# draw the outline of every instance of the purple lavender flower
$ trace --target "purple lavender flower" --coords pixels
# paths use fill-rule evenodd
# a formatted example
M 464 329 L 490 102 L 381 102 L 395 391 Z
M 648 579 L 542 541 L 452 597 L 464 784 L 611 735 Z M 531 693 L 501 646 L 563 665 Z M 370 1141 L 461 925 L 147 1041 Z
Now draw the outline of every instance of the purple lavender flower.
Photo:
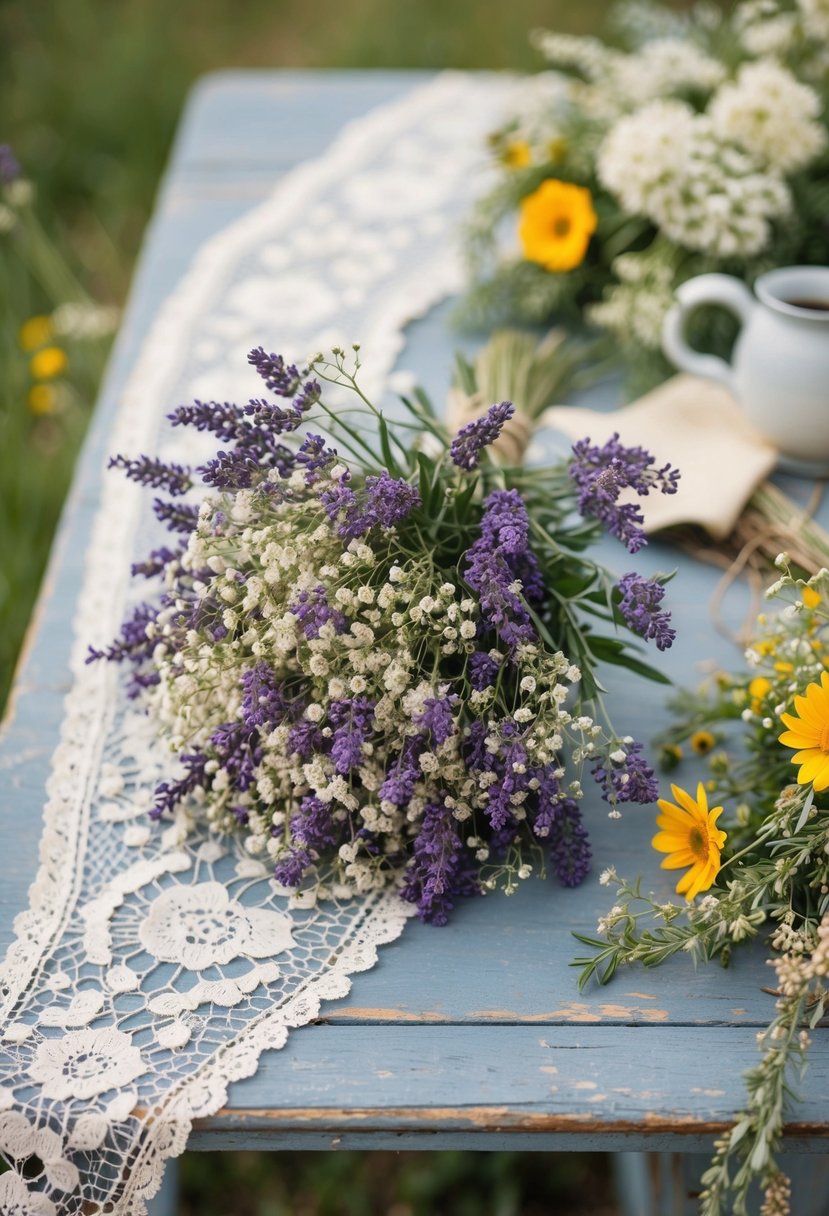
M 362 504 L 352 489 L 343 480 L 335 487 L 324 491 L 320 498 L 330 520 L 337 521 L 337 533 L 342 539 L 347 541 L 366 534 L 372 527 L 380 527 L 388 530 L 406 518 L 421 502 L 419 491 L 407 482 L 390 477 L 385 469 L 379 476 L 366 477 Z
M 230 491 L 250 488 L 261 478 L 262 468 L 259 459 L 242 445 L 229 452 L 219 450 L 215 457 L 199 467 L 198 471 L 205 483 L 218 489 Z
M 486 741 L 488 733 L 486 725 L 481 720 L 475 720 L 470 725 L 465 733 L 463 749 L 464 759 L 468 768 L 477 771 L 485 771 L 489 769 L 491 764 L 491 753 L 487 750 Z
M 577 803 L 571 799 L 565 799 L 559 803 L 556 816 L 552 823 L 548 839 L 549 843 L 551 862 L 562 885 L 574 888 L 582 882 L 590 869 L 591 853 L 587 831 L 583 824 L 580 810 Z
M 348 623 L 344 613 L 329 606 L 325 586 L 318 585 L 310 591 L 303 590 L 296 601 L 289 606 L 289 611 L 299 620 L 306 638 L 312 639 L 318 638 L 323 625 L 330 623 L 338 634 L 344 632 Z
M 499 436 L 506 421 L 514 415 L 515 407 L 511 402 L 505 401 L 498 404 L 493 404 L 483 416 L 463 426 L 453 440 L 450 449 L 451 460 L 458 466 L 470 472 L 478 466 L 482 450 L 494 442 Z
M 424 701 L 424 710 L 415 720 L 416 724 L 420 726 L 426 731 L 430 732 L 432 745 L 437 748 L 455 733 L 455 725 L 453 717 L 453 710 L 458 700 L 457 694 L 448 696 L 428 698 Z
M 468 670 L 471 687 L 475 690 L 481 691 L 494 685 L 499 671 L 499 665 L 488 653 L 477 651 L 471 654 L 468 659 Z
M 604 801 L 613 804 L 620 802 L 630 802 L 648 805 L 656 802 L 659 792 L 653 769 L 649 765 L 642 754 L 642 743 L 634 743 L 628 746 L 625 758 L 618 763 L 611 761 L 608 768 L 603 759 L 596 760 L 592 770 L 593 779 L 602 787 L 602 797 Z
M 151 578 L 162 574 L 168 565 L 178 562 L 183 553 L 183 549 L 179 548 L 173 550 L 163 546 L 158 549 L 152 550 L 148 558 L 141 562 L 131 564 L 131 577 Z
M 578 509 L 582 515 L 594 517 L 602 523 L 609 533 L 622 541 L 632 554 L 648 543 L 642 528 L 643 516 L 638 504 L 617 502 L 622 490 L 629 488 L 644 497 L 654 489 L 666 494 L 676 493 L 679 473 L 668 464 L 655 469 L 653 456 L 641 447 L 627 448 L 620 443 L 617 432 L 602 446 L 592 446 L 589 439 L 580 440 L 573 447 L 574 456 L 570 465 L 570 475 L 578 487 Z
M 538 782 L 535 807 L 530 815 L 533 834 L 541 840 L 549 837 L 554 823 L 558 816 L 562 799 L 560 781 L 553 766 L 548 766 L 542 769 L 533 770 L 528 776 Z
M 507 718 L 499 724 L 502 742 L 499 752 L 490 756 L 485 769 L 497 774 L 495 782 L 489 786 L 485 814 L 493 831 L 497 832 L 507 828 L 513 832 L 515 823 L 513 797 L 527 791 L 531 774 L 527 765 L 528 755 L 517 726 Z
M 248 728 L 258 727 L 270 731 L 290 713 L 290 703 L 285 699 L 284 692 L 272 668 L 265 662 L 260 662 L 242 674 L 240 682 L 244 691 L 241 710 L 243 723 Z
M 658 608 L 665 596 L 665 587 L 655 579 L 648 579 L 633 572 L 623 576 L 618 583 L 621 598 L 619 609 L 626 622 L 633 631 L 647 640 L 654 640 L 658 649 L 663 651 L 669 648 L 676 636 L 676 631 L 670 626 L 671 618 L 670 612 Z
M 169 531 L 174 532 L 189 533 L 195 530 L 198 522 L 199 509 L 196 505 L 177 502 L 172 502 L 156 498 L 153 503 L 153 511 L 159 521 L 166 524 Z
M 334 846 L 339 840 L 342 834 L 342 827 L 333 820 L 331 805 L 324 803 L 315 795 L 308 795 L 301 798 L 299 810 L 291 819 L 290 823 L 293 840 L 309 848 L 316 850 Z
M 311 756 L 314 751 L 320 750 L 323 744 L 323 738 L 319 725 L 306 718 L 300 718 L 291 728 L 288 735 L 288 751 L 298 755 L 301 759 L 306 760 Z
M 498 490 L 486 497 L 480 528 L 480 536 L 466 553 L 465 579 L 471 588 L 478 593 L 483 621 L 486 627 L 496 629 L 502 641 L 513 651 L 522 643 L 534 641 L 536 636 L 525 600 L 514 588 L 515 581 L 528 582 L 534 599 L 544 591 L 537 560 L 529 545 L 529 519 L 524 501 L 516 490 Z
M 368 741 L 374 727 L 374 702 L 364 699 L 346 698 L 341 700 L 331 701 L 329 705 L 329 718 L 335 729 L 332 739 L 330 754 L 335 764 L 336 771 L 342 775 L 349 773 L 363 761 L 363 744 Z
M 248 357 L 248 363 L 253 366 L 264 381 L 269 390 L 283 397 L 293 397 L 301 382 L 302 377 L 296 365 L 287 365 L 282 355 L 273 353 L 267 354 L 261 346 L 249 352 Z
M 417 905 L 420 920 L 437 925 L 444 925 L 458 897 L 475 893 L 480 889 L 471 858 L 466 855 L 458 831 L 458 825 L 449 809 L 441 802 L 428 804 L 424 810 L 419 832 L 413 844 L 413 855 L 405 874 L 405 884 L 401 893 L 404 899 Z
M 296 465 L 305 468 L 305 480 L 307 485 L 313 485 L 319 479 L 320 475 L 334 463 L 337 458 L 337 453 L 335 449 L 327 448 L 323 437 L 309 432 L 298 449 L 295 458 Z
M 230 722 L 223 724 L 216 729 L 211 737 L 211 743 L 215 749 L 221 765 L 226 770 L 232 787 L 242 793 L 250 789 L 256 779 L 256 772 L 263 756 L 258 727 L 240 722 Z
M 421 739 L 409 738 L 405 742 L 402 750 L 396 761 L 387 768 L 386 778 L 380 788 L 379 795 L 381 800 L 388 801 L 399 808 L 407 806 L 411 800 L 415 786 L 422 775 L 418 763 L 423 741 Z
M 0 144 L 0 185 L 8 185 L 15 181 L 21 174 L 20 166 L 9 144 Z
M 165 490 L 173 496 L 183 495 L 192 487 L 191 470 L 177 463 L 168 463 L 143 455 L 136 459 L 131 459 L 119 454 L 109 459 L 108 468 L 119 468 L 123 470 L 128 479 L 146 487 Z
M 191 426 L 200 432 L 212 432 L 221 442 L 230 442 L 239 438 L 240 430 L 243 426 L 243 410 L 234 403 L 203 402 L 197 399 L 192 405 L 179 405 L 168 417 L 173 426 Z
M 181 755 L 181 762 L 187 771 L 183 777 L 175 781 L 160 783 L 156 788 L 154 796 L 154 805 L 150 812 L 150 819 L 159 820 L 165 812 L 172 813 L 181 802 L 198 788 L 210 789 L 212 778 L 206 773 L 207 756 L 201 752 Z
M 314 862 L 311 852 L 307 849 L 300 848 L 290 850 L 277 861 L 274 868 L 274 877 L 278 883 L 289 888 L 295 888 L 299 887 L 306 872 L 313 866 Z
M 132 613 L 122 624 L 120 634 L 106 649 L 102 650 L 90 646 L 86 660 L 87 664 L 103 659 L 107 661 L 119 663 L 126 661 L 139 663 L 151 658 L 156 642 L 147 636 L 147 627 L 157 619 L 160 608 L 143 602 L 135 608 Z

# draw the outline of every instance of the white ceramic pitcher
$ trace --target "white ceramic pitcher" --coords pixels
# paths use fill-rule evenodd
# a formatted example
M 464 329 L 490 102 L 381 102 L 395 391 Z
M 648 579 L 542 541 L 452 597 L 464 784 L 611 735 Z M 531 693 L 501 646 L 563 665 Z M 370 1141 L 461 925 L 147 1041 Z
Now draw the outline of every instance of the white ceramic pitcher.
M 662 342 L 665 354 L 679 369 L 723 383 L 738 397 L 755 427 L 792 461 L 825 466 L 829 461 L 829 267 L 789 267 L 770 271 L 756 280 L 753 294 L 741 280 L 721 274 L 706 274 L 687 281 L 676 290 L 676 303 L 665 319 Z M 734 313 L 742 324 L 730 364 L 723 359 L 692 350 L 684 336 L 688 315 L 704 304 L 719 304 Z

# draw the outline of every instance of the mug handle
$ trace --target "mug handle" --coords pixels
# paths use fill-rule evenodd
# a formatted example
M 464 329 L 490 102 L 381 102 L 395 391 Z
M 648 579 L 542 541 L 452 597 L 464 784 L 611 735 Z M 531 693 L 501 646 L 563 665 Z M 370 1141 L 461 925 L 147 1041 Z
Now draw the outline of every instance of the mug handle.
M 691 312 L 703 304 L 719 304 L 735 314 L 743 326 L 747 323 L 756 305 L 753 295 L 741 280 L 727 275 L 712 273 L 698 276 L 680 285 L 675 294 L 677 303 L 668 311 L 663 324 L 662 349 L 668 359 L 679 369 L 721 383 L 734 390 L 732 365 L 722 358 L 693 350 L 686 341 L 685 334 L 686 323 Z

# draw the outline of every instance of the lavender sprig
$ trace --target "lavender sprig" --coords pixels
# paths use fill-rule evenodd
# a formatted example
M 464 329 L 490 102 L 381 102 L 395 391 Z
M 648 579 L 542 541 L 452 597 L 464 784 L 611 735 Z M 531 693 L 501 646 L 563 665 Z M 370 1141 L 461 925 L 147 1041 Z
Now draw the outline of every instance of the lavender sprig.
M 119 454 L 109 459 L 108 468 L 117 468 L 122 469 L 128 479 L 146 487 L 165 490 L 173 496 L 179 496 L 188 492 L 192 487 L 191 469 L 174 462 L 167 462 L 143 455 L 136 459 L 131 459 Z
M 586 438 L 574 444 L 569 474 L 578 486 L 578 509 L 582 515 L 594 517 L 602 523 L 609 533 L 622 541 L 632 554 L 648 543 L 642 527 L 644 517 L 639 506 L 633 502 L 619 503 L 618 499 L 624 489 L 632 489 L 638 496 L 646 496 L 654 490 L 666 494 L 676 493 L 680 473 L 668 464 L 656 469 L 653 456 L 641 447 L 626 447 L 620 443 L 617 432 L 600 448 Z
M 618 585 L 621 596 L 619 610 L 632 631 L 647 640 L 653 640 L 661 652 L 671 647 L 677 632 L 670 625 L 671 617 L 670 612 L 659 609 L 666 591 L 664 585 L 655 579 L 645 578 L 633 572 L 622 576 Z
M 504 425 L 515 413 L 515 406 L 510 401 L 504 401 L 499 404 L 493 404 L 485 415 L 466 424 L 459 430 L 450 447 L 451 460 L 460 468 L 470 471 L 478 467 L 483 449 L 495 442 L 500 435 Z

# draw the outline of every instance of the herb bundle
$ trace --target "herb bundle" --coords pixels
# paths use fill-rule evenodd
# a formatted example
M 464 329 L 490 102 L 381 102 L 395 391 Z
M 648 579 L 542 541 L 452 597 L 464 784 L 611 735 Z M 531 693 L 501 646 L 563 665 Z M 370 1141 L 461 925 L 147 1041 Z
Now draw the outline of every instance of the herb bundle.
M 581 882 L 590 865 L 590 849 L 581 809 L 585 776 L 596 783 L 613 817 L 624 802 L 653 802 L 657 787 L 639 742 L 615 729 L 603 709 L 598 668 L 605 661 L 663 680 L 642 658 L 634 634 L 665 649 L 674 636 L 663 601 L 664 581 L 627 573 L 619 582 L 588 554 L 604 526 L 634 554 L 645 542 L 635 495 L 675 490 L 678 474 L 639 449 L 578 443 L 570 462 L 547 468 L 502 467 L 490 454 L 515 417 L 511 402 L 498 402 L 451 435 L 421 395 L 405 402 L 407 420 L 391 426 L 358 385 L 359 354 L 318 356 L 304 372 L 259 347 L 248 357 L 271 395 L 242 405 L 195 402 L 175 409 L 170 421 L 211 434 L 221 449 L 196 471 L 143 456 L 112 459 L 129 478 L 167 493 L 153 507 L 174 538 L 132 569 L 155 586 L 110 646 L 89 653 L 130 667 L 129 693 L 142 700 L 179 762 L 155 794 L 154 816 L 198 814 L 217 831 L 241 833 L 250 854 L 271 859 L 277 881 L 290 890 L 363 891 L 394 882 L 426 921 L 443 924 L 458 897 L 515 883 L 550 866 L 565 887 Z M 355 406 L 346 413 L 325 405 L 323 382 L 349 389 Z

